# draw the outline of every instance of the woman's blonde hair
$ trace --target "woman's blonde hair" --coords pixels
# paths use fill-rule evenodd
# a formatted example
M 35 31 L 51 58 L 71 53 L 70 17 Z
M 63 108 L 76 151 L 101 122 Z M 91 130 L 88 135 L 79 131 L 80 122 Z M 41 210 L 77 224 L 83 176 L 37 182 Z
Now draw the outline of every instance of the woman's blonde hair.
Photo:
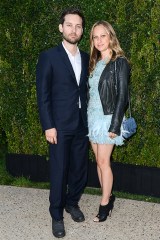
M 109 48 L 111 49 L 112 53 L 112 60 L 114 60 L 118 57 L 120 56 L 124 56 L 125 58 L 124 52 L 121 48 L 115 32 L 112 26 L 107 22 L 102 20 L 95 23 L 92 27 L 90 35 L 90 59 L 89 68 L 89 72 L 92 73 L 94 69 L 96 64 L 100 57 L 100 52 L 94 47 L 93 38 L 93 32 L 95 27 L 101 25 L 105 28 L 107 33 L 109 34 L 110 38 Z

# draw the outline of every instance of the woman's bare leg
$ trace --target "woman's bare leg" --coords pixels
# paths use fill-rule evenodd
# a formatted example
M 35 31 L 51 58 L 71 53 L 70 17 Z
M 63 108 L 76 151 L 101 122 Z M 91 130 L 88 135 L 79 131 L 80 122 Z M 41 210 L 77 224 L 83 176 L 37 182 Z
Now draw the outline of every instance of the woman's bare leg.
M 99 145 L 91 142 L 91 144 L 93 151 L 95 155 L 96 161 L 97 162 L 98 146 Z M 101 176 L 101 172 L 99 167 L 97 163 L 97 170 L 97 171 L 100 184 L 100 185 L 102 189 L 102 183 Z
M 102 194 L 101 205 L 105 205 L 108 204 L 112 189 L 113 181 L 113 176 L 111 168 L 110 161 L 111 156 L 114 145 L 110 144 L 98 144 L 97 153 L 97 162 L 101 176 L 102 192 Z

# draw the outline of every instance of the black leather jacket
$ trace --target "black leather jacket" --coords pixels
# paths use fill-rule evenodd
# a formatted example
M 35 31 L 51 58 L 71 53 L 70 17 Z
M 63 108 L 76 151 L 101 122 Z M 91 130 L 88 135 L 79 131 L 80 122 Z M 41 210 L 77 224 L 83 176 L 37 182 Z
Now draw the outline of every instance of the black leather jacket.
M 115 70 L 115 61 L 111 61 L 107 64 L 102 73 L 100 78 L 99 83 L 98 89 L 103 109 L 105 115 L 113 114 L 111 124 L 108 132 L 112 132 L 118 135 L 120 135 L 120 129 L 121 125 L 127 105 L 128 101 L 128 86 L 130 75 L 130 67 L 127 61 L 124 57 L 118 57 L 116 60 L 116 73 Z

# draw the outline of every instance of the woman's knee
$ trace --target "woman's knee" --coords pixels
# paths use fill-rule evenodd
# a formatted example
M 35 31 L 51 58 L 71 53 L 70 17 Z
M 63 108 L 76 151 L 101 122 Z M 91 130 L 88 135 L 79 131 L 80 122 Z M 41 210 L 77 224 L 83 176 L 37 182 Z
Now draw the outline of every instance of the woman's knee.
M 110 169 L 110 159 L 102 158 L 98 157 L 100 158 L 97 158 L 97 164 L 100 169 L 104 169 L 105 167 L 105 169 L 109 167 Z

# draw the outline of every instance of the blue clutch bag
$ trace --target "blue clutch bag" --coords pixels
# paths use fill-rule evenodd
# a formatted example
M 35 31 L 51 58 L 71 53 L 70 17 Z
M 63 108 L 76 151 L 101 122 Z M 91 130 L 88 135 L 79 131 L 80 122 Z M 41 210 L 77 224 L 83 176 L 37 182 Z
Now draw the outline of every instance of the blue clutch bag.
M 122 134 L 123 138 L 127 139 L 131 137 L 132 135 L 136 133 L 137 127 L 137 125 L 135 119 L 132 117 L 128 117 L 130 118 L 125 118 L 122 123 L 123 131 L 122 129 Z

